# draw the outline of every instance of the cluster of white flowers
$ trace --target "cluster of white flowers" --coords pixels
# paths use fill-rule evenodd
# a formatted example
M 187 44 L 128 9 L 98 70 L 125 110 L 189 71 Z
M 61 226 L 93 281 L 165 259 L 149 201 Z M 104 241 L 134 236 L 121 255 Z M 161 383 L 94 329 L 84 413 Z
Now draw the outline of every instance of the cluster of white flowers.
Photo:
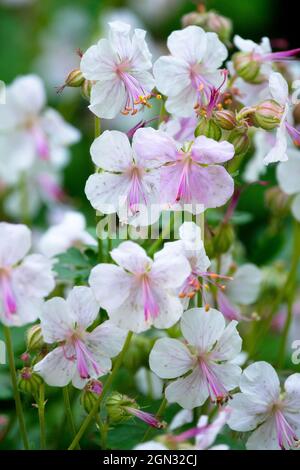
M 247 449 L 288 449 L 297 447 L 300 437 L 300 374 L 289 375 L 282 395 L 277 372 L 267 362 L 252 362 L 250 358 L 243 372 L 241 367 L 242 335 L 241 322 L 254 320 L 252 307 L 259 297 L 262 281 L 261 270 L 251 263 L 236 266 L 230 244 L 210 260 L 206 253 L 204 234 L 194 222 L 186 222 L 179 228 L 179 240 L 167 242 L 149 255 L 147 242 L 144 247 L 133 241 L 125 241 L 107 252 L 106 259 L 92 265 L 85 285 L 71 285 L 65 298 L 51 295 L 55 287 L 55 258 L 71 247 L 97 249 L 97 242 L 89 233 L 82 215 L 71 210 L 66 213 L 61 221 L 48 229 L 38 241 L 38 254 L 27 255 L 31 245 L 29 229 L 23 225 L 0 223 L 0 320 L 7 326 L 19 326 L 35 322 L 38 318 L 45 348 L 32 368 L 50 386 L 65 387 L 71 382 L 77 389 L 86 389 L 94 381 L 111 372 L 113 358 L 121 352 L 129 332 L 138 335 L 154 327 L 159 330 L 149 357 L 150 371 L 141 368 L 138 376 L 142 383 L 141 389 L 146 395 L 145 376 L 149 372 L 158 389 L 158 396 L 163 393 L 168 403 L 177 403 L 184 409 L 159 440 L 140 445 L 136 449 L 208 449 L 226 422 L 232 430 L 244 432 L 253 431 L 247 442 Z M 266 165 L 277 162 L 277 178 L 283 191 L 292 197 L 292 214 L 300 221 L 299 149 L 300 133 L 294 125 L 287 81 L 276 69 L 276 63 L 297 52 L 273 53 L 266 37 L 260 45 L 236 36 L 235 43 L 239 50 L 223 70 L 229 52 L 215 32 L 207 32 L 194 24 L 171 34 L 167 42 L 169 54 L 159 58 L 153 65 L 144 30 L 137 29 L 132 33 L 129 25 L 121 22 L 111 22 L 107 39 L 102 39 L 83 54 L 77 78 L 91 87 L 89 110 L 99 119 L 112 119 L 120 114 L 135 115 L 157 99 L 163 103 L 165 116 L 155 130 L 143 121 L 127 133 L 106 129 L 91 145 L 91 156 L 97 170 L 87 180 L 85 193 L 93 208 L 103 214 L 117 214 L 119 223 L 137 227 L 151 225 L 158 221 L 162 211 L 189 211 L 191 217 L 208 209 L 223 207 L 230 199 L 229 214 L 235 202 L 234 175 L 229 164 L 247 152 L 250 129 L 256 133 L 257 154 L 245 168 L 244 181 L 255 182 Z M 27 195 L 33 210 L 41 199 L 59 199 L 61 170 L 69 160 L 68 146 L 78 141 L 80 134 L 53 109 L 45 109 L 45 93 L 40 79 L 32 75 L 18 78 L 7 88 L 7 105 L 0 107 L 0 182 L 9 192 L 6 203 L 15 215 L 21 207 L 20 181 L 29 187 Z M 191 410 L 208 402 L 221 408 L 217 417 L 211 424 L 207 416 L 202 416 L 196 426 L 176 436 L 174 430 L 192 421 Z M 157 421 L 146 413 L 126 405 L 126 411 L 157 427 Z M 226 216 L 220 228 L 227 228 Z M 193 437 L 196 443 L 186 444 Z

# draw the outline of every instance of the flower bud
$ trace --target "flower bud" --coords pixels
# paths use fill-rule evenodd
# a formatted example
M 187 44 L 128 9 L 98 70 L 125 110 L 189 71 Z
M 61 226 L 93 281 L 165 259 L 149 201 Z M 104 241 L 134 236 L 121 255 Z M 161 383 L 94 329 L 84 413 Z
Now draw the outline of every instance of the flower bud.
M 248 151 L 250 144 L 250 138 L 249 140 L 247 129 L 243 128 L 238 128 L 240 129 L 235 129 L 229 134 L 228 138 L 228 142 L 232 143 L 234 145 L 235 151 L 235 156 L 239 156 L 243 155 Z
M 26 334 L 26 338 L 27 350 L 31 352 L 34 351 L 38 351 L 42 349 L 45 343 L 42 334 L 41 325 L 37 324 L 28 329 Z
M 84 98 L 88 101 L 90 101 L 92 85 L 92 82 L 88 80 L 84 80 L 81 87 L 81 91 L 83 98 Z
M 85 80 L 83 75 L 80 69 L 75 69 L 71 71 L 65 81 L 65 86 L 72 87 L 79 87 L 83 84 Z
M 183 27 L 194 25 L 202 27 L 206 32 L 214 32 L 218 34 L 221 41 L 228 43 L 232 34 L 232 21 L 228 18 L 221 15 L 214 11 L 210 11 L 206 12 L 192 12 L 187 14 L 183 16 L 182 21 Z
M 274 215 L 282 217 L 288 214 L 290 209 L 290 196 L 285 193 L 277 186 L 267 189 L 265 195 L 265 201 L 266 205 Z
M 43 383 L 43 379 L 38 374 L 34 373 L 32 369 L 29 367 L 24 367 L 19 373 L 19 377 L 18 384 L 19 390 L 25 393 L 30 394 L 35 396 L 38 392 L 41 384 Z
M 227 130 L 229 131 L 234 129 L 237 125 L 237 121 L 235 115 L 232 111 L 228 110 L 219 110 L 221 111 L 216 111 L 214 114 L 215 121 L 222 129 Z
M 211 119 L 201 118 L 196 128 L 195 132 L 195 136 L 198 137 L 202 135 L 215 140 L 218 141 L 221 139 L 222 135 L 222 131 L 218 124 Z
M 90 413 L 102 392 L 103 388 L 103 384 L 99 381 L 95 380 L 90 380 L 85 387 L 80 397 L 80 402 L 88 415 Z
M 254 60 L 252 54 L 247 52 L 237 52 L 233 57 L 233 64 L 237 74 L 246 81 L 250 83 L 256 84 L 260 83 L 264 81 L 264 77 L 260 75 L 261 64 L 258 61 Z
M 214 242 L 214 251 L 215 255 L 221 255 L 228 252 L 232 245 L 234 241 L 235 236 L 233 228 L 231 224 L 227 223 L 224 223 L 219 226 L 215 235 Z
M 253 116 L 253 122 L 256 127 L 259 127 L 267 131 L 271 131 L 278 127 L 281 121 L 284 111 L 283 107 L 278 103 L 274 100 L 269 99 L 263 102 L 258 105 L 255 112 Z
M 110 423 L 115 424 L 119 423 L 124 422 L 130 419 L 132 415 L 127 411 L 126 407 L 136 407 L 136 402 L 132 399 L 125 395 L 123 395 L 115 391 L 107 400 L 106 407 Z

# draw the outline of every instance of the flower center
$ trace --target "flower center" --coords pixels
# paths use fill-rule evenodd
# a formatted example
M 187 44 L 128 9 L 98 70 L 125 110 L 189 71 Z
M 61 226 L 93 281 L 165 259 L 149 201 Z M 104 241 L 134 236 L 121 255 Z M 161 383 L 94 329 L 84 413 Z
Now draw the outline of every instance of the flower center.
M 4 312 L 5 316 L 9 319 L 12 315 L 16 313 L 17 309 L 17 303 L 15 295 L 13 289 L 9 270 L 5 268 L 0 268 L 0 291 L 2 295 L 3 304 L 4 308 Z
M 183 153 L 185 154 L 180 154 L 176 164 L 182 167 L 180 178 L 178 184 L 176 196 L 176 202 L 183 201 L 187 203 L 191 202 L 192 198 L 192 195 L 190 181 L 190 173 L 193 162 L 191 155 Z
M 142 277 L 142 292 L 144 308 L 144 313 L 145 321 L 147 322 L 158 317 L 159 313 L 159 307 L 152 288 L 151 287 L 151 283 L 149 278 L 147 274 L 143 274 Z
M 90 378 L 89 368 L 92 367 L 97 375 L 98 376 L 102 373 L 92 353 L 89 349 L 84 342 L 82 338 L 82 334 L 78 332 L 71 337 L 71 341 L 75 349 L 76 355 L 77 365 L 77 369 L 79 374 L 82 379 L 86 379 Z M 73 361 L 76 358 L 72 357 L 68 357 L 66 358 Z
M 276 425 L 277 437 L 279 445 L 282 450 L 286 450 L 295 446 L 295 444 L 298 440 L 294 430 L 288 422 L 280 409 L 277 409 L 275 413 L 275 421 Z
M 138 111 L 137 105 L 142 105 L 151 108 L 151 105 L 147 102 L 151 97 L 151 93 L 143 88 L 143 87 L 140 83 L 133 75 L 129 73 L 130 63 L 124 62 L 117 67 L 116 72 L 124 84 L 126 92 L 126 102 L 122 114 L 127 115 L 130 113 L 134 116 Z
M 192 85 L 197 93 L 197 101 L 195 104 L 195 108 L 202 107 L 208 103 L 209 103 L 212 92 L 214 87 L 203 77 L 201 69 L 201 64 L 196 64 L 191 67 L 190 76 Z
M 230 396 L 228 392 L 220 380 L 217 376 L 213 369 L 209 364 L 206 358 L 200 357 L 199 360 L 199 365 L 203 375 L 205 377 L 209 394 L 211 398 L 212 402 L 216 402 L 218 404 L 222 404 L 226 402 Z

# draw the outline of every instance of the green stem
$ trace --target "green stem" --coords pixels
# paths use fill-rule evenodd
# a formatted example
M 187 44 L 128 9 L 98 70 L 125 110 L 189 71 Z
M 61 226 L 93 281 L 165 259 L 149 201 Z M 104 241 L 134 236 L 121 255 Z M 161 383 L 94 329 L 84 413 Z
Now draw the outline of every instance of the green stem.
M 71 432 L 73 439 L 76 435 L 76 430 L 73 418 L 72 411 L 69 394 L 69 390 L 68 386 L 64 386 L 66 387 L 63 387 L 63 392 L 65 411 L 66 415 L 70 432 Z M 79 445 L 80 444 L 76 443 L 76 449 L 80 449 Z
M 293 317 L 293 313 L 294 295 L 291 295 L 289 299 L 288 300 L 288 305 L 286 322 L 285 323 L 280 346 L 279 350 L 278 361 L 278 369 L 282 369 L 284 365 L 287 346 L 288 336 Z
M 38 404 L 38 410 L 40 429 L 40 446 L 41 450 L 45 450 L 46 448 L 46 441 L 45 420 L 45 385 L 43 382 L 40 386 Z
M 161 420 L 164 414 L 166 408 L 168 404 L 167 399 L 164 397 L 156 414 L 157 415 L 155 415 L 158 420 Z M 149 427 L 146 432 L 142 440 L 142 442 L 146 442 L 146 441 L 149 437 L 150 436 L 153 429 L 150 427 Z
M 16 413 L 18 418 L 20 431 L 21 436 L 25 450 L 29 450 L 29 445 L 23 412 L 22 405 L 17 383 L 17 377 L 16 373 L 14 355 L 12 342 L 10 330 L 7 326 L 3 326 L 3 329 L 5 337 L 7 351 L 10 371 L 13 390 L 14 398 L 15 399 Z
M 151 256 L 159 249 L 163 242 L 170 233 L 170 227 L 168 224 L 162 232 L 160 236 L 150 247 L 148 251 L 148 255 Z
M 123 361 L 125 355 L 129 347 L 133 334 L 132 332 L 129 332 L 125 341 L 123 348 L 121 352 L 117 358 L 112 371 L 105 383 L 101 394 L 92 409 L 83 422 L 75 437 L 67 450 L 73 450 L 80 441 L 85 432 L 93 420 L 98 411 L 103 399 L 110 387 Z
M 26 225 L 30 225 L 31 221 L 30 222 L 29 207 L 28 188 L 27 186 L 26 175 L 24 172 L 20 177 L 20 184 L 19 182 L 20 188 L 20 200 L 21 214 L 22 222 Z

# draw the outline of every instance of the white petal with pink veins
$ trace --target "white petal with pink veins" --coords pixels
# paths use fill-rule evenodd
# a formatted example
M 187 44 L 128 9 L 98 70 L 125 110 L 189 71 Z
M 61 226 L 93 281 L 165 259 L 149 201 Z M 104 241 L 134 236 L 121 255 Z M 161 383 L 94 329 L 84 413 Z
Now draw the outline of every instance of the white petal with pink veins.
M 116 172 L 122 172 L 131 167 L 133 155 L 131 147 L 128 138 L 124 133 L 117 131 L 105 131 L 101 136 L 95 139 L 91 147 L 90 151 L 93 161 L 98 167 L 107 171 Z
M 76 369 L 76 361 L 71 359 L 71 356 L 67 356 L 74 352 L 70 349 L 59 347 L 47 354 L 47 356 L 43 360 L 37 363 L 34 367 L 34 371 L 43 377 L 45 381 L 48 385 L 53 386 L 63 387 L 67 385 L 72 379 L 75 373 Z
M 92 289 L 84 286 L 75 286 L 71 291 L 68 296 L 66 301 L 71 312 L 76 318 L 76 322 L 80 326 L 86 328 L 94 322 L 97 317 L 100 307 L 93 294 Z
M 76 321 L 76 318 L 70 310 L 67 303 L 63 298 L 56 297 L 46 301 L 40 314 L 42 331 L 43 337 L 46 343 L 53 343 L 63 341 L 68 337 L 74 326 Z
M 178 403 L 182 407 L 186 409 L 192 409 L 196 407 L 200 406 L 205 402 L 208 397 L 208 391 L 206 383 L 198 367 L 193 370 L 191 374 L 183 378 L 176 380 L 167 386 L 165 393 L 167 400 L 171 403 Z
M 218 311 L 214 309 L 207 311 L 203 308 L 196 308 L 186 311 L 183 315 L 181 321 L 181 329 L 184 337 L 188 342 L 190 344 L 196 347 L 201 352 L 208 352 L 220 338 L 225 328 L 225 321 L 223 315 Z
M 195 359 L 191 354 L 185 345 L 179 341 L 171 338 L 162 338 L 157 340 L 149 356 L 149 362 L 151 370 L 160 377 L 166 379 L 173 379 L 182 376 L 194 367 Z
M 4 222 L 0 222 L 0 267 L 8 267 L 13 265 L 20 261 L 26 255 L 29 250 L 31 246 L 31 233 L 29 229 L 24 225 L 11 224 Z
M 198 63 L 202 61 L 207 49 L 207 35 L 201 27 L 195 26 L 189 26 L 181 30 L 172 32 L 168 38 L 167 43 L 168 48 L 173 56 L 178 57 L 186 61 L 190 64 Z
M 109 264 L 99 264 L 90 271 L 89 283 L 97 300 L 103 308 L 109 311 L 120 307 L 130 294 L 131 289 L 133 284 L 133 280 L 131 275 L 127 273 L 121 268 L 117 266 Z

